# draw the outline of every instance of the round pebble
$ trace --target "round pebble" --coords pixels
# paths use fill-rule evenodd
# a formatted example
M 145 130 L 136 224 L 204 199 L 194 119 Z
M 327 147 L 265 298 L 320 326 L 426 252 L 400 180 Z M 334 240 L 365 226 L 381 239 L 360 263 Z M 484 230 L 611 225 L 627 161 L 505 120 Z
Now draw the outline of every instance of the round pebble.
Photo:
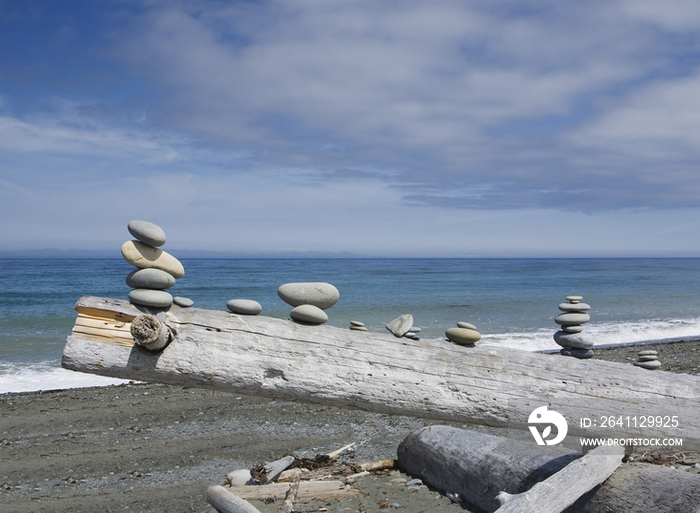
M 583 331 L 583 326 L 579 325 L 570 325 L 568 326 L 561 326 L 561 329 L 566 332 L 571 333 L 579 333 Z
M 194 302 L 194 301 L 188 298 L 180 297 L 173 297 L 173 302 L 177 305 L 181 307 L 186 308 L 193 306 Z
M 481 336 L 478 332 L 472 329 L 466 328 L 457 327 L 448 329 L 445 333 L 446 337 L 451 341 L 460 345 L 466 345 L 470 346 L 475 344 L 479 339 L 480 341 Z
M 637 359 L 637 361 L 651 361 L 658 360 L 658 357 L 655 355 L 642 355 L 644 356 L 639 356 Z
M 560 352 L 561 355 L 575 357 L 581 359 L 588 359 L 594 357 L 594 352 L 589 349 L 567 348 L 563 348 Z
M 295 307 L 290 313 L 291 319 L 297 322 L 316 325 L 325 323 L 328 319 L 327 314 L 320 308 L 314 305 L 305 304 Z
M 146 269 L 137 269 L 131 272 L 126 278 L 126 284 L 131 288 L 142 288 L 162 290 L 170 288 L 175 284 L 176 280 L 172 275 L 162 270 L 153 268 Z
M 359 321 L 350 321 L 350 324 L 353 326 L 364 327 L 365 325 L 365 324 Z
M 358 326 L 352 325 L 351 327 L 350 325 L 350 330 L 356 331 L 367 332 L 368 332 L 368 329 L 366 327 L 362 326 Z
M 339 299 L 339 292 L 336 287 L 331 284 L 322 282 L 311 282 L 307 283 L 289 283 L 282 285 L 278 288 L 278 294 L 281 299 L 288 304 L 294 307 L 305 305 L 312 305 L 323 310 L 325 310 L 336 304 Z
M 584 303 L 561 303 L 558 307 L 561 311 L 566 312 L 581 312 L 589 310 L 591 308 L 588 304 Z
M 146 244 L 156 247 L 161 246 L 166 243 L 166 237 L 164 231 L 158 226 L 150 222 L 139 220 L 134 220 L 128 223 L 128 229 L 132 236 Z
M 245 299 L 234 299 L 227 302 L 227 308 L 233 313 L 243 315 L 258 315 L 262 311 L 262 307 L 257 301 Z
M 470 323 L 461 321 L 457 323 L 457 327 L 462 328 L 464 328 L 474 330 L 476 331 L 477 330 L 476 326 Z
M 658 354 L 656 350 L 643 350 L 638 353 L 638 356 L 645 356 L 652 355 L 656 355 Z
M 166 308 L 172 305 L 173 301 L 172 295 L 167 292 L 161 290 L 145 289 L 134 289 L 129 292 L 129 300 L 133 303 L 145 306 L 149 306 L 159 308 Z

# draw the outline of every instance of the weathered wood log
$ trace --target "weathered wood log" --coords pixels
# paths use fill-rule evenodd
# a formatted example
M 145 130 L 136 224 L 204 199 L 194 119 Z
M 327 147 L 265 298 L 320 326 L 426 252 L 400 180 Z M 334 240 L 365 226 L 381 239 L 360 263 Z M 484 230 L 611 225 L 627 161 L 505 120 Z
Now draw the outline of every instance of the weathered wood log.
M 624 456 L 624 447 L 619 445 L 601 445 L 586 454 L 582 457 L 570 463 L 547 479 L 536 484 L 529 491 L 518 494 L 510 494 L 504 491 L 500 492 L 495 499 L 502 505 L 496 513 L 539 513 L 543 511 L 550 513 L 560 513 L 573 504 L 583 495 L 606 480 L 620 465 Z
M 115 333 L 119 322 L 122 330 L 143 311 L 126 301 L 83 296 L 76 306 L 80 319 L 89 315 L 112 329 L 91 328 L 88 332 L 78 321 L 64 349 L 62 365 L 68 369 L 121 378 L 203 388 L 275 398 L 364 409 L 370 411 L 495 426 L 527 429 L 528 417 L 536 406 L 546 405 L 566 417 L 570 435 L 631 437 L 682 436 L 684 449 L 700 442 L 700 379 L 693 376 L 641 369 L 630 365 L 486 347 L 462 347 L 444 340 L 410 339 L 325 326 L 310 326 L 262 316 L 241 316 L 226 312 L 173 306 L 165 315 L 165 324 L 175 337 L 163 351 L 152 352 Z M 639 418 L 644 415 L 677 415 L 678 427 L 639 426 L 629 422 L 609 430 L 597 422 L 586 427 L 580 418 L 621 417 Z
M 317 499 L 340 499 L 358 494 L 356 490 L 346 487 L 343 482 L 335 480 L 331 481 L 301 481 L 299 487 L 296 499 L 299 501 L 305 501 Z M 269 484 L 256 486 L 245 485 L 241 486 L 231 486 L 227 491 L 243 499 L 250 500 L 264 500 L 273 496 L 280 498 L 284 496 L 290 487 L 290 483 L 273 483 Z
M 225 488 L 218 485 L 208 487 L 206 494 L 207 501 L 220 513 L 260 513 L 260 511 L 251 504 L 237 495 L 230 492 Z
M 497 511 L 500 505 L 497 498 L 500 492 L 518 494 L 526 492 L 541 482 L 570 465 L 574 465 L 582 455 L 571 450 L 554 446 L 542 446 L 445 426 L 432 426 L 407 436 L 398 447 L 399 467 L 408 474 L 418 477 L 435 488 L 455 494 L 462 500 L 489 512 Z M 700 511 L 700 476 L 673 469 L 663 468 L 648 464 L 634 464 L 624 463 L 602 485 L 585 494 L 565 512 L 605 513 L 616 512 L 634 513 L 649 512 L 681 513 Z M 551 511 L 545 507 L 533 511 Z

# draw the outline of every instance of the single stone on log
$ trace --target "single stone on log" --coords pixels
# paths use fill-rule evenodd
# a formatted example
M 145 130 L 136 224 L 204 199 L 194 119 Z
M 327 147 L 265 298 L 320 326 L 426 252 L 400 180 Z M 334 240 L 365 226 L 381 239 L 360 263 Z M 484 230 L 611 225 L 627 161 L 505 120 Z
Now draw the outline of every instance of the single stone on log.
M 472 329 L 457 327 L 449 328 L 445 333 L 446 337 L 451 341 L 460 345 L 469 346 L 474 345 L 479 339 L 480 341 L 481 336 L 478 332 Z
M 313 305 L 305 305 L 296 306 L 290 313 L 290 318 L 295 321 L 307 324 L 312 324 L 316 325 L 325 323 L 328 319 L 327 314 L 321 309 Z
M 413 318 L 411 314 L 404 314 L 395 319 L 386 325 L 386 329 L 397 337 L 403 337 L 407 333 L 413 325 Z
M 164 251 L 139 241 L 127 241 L 122 246 L 121 251 L 125 260 L 130 264 L 140 268 L 153 268 L 162 270 L 169 273 L 176 279 L 183 277 L 185 273 L 184 268 L 178 259 Z
M 183 308 L 188 308 L 194 305 L 194 301 L 188 298 L 180 297 L 178 296 L 173 298 L 173 303 Z
M 260 314 L 262 310 L 262 306 L 257 301 L 244 299 L 233 299 L 227 302 L 227 308 L 233 313 L 241 315 L 256 315 Z
M 128 229 L 132 236 L 144 243 L 155 247 L 162 246 L 166 241 L 166 237 L 164 231 L 158 226 L 150 222 L 139 220 L 133 220 L 128 225 Z

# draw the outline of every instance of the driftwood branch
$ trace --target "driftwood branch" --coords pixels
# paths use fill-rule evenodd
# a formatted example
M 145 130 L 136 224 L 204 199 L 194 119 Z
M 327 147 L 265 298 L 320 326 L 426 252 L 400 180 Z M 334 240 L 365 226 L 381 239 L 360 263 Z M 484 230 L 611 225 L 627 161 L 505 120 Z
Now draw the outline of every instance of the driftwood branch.
M 284 503 L 280 507 L 278 513 L 292 513 L 293 509 L 294 500 L 295 500 L 299 489 L 300 483 L 300 476 L 301 475 L 297 474 L 292 482 L 286 495 Z
M 65 347 L 62 364 L 65 368 L 119 378 L 155 382 L 360 409 L 377 412 L 502 427 L 527 428 L 527 420 L 534 407 L 545 404 L 568 419 L 570 436 L 609 436 L 611 431 L 598 425 L 583 426 L 579 421 L 583 416 L 607 416 L 678 415 L 681 421 L 670 433 L 666 427 L 638 427 L 631 423 L 615 428 L 616 437 L 683 437 L 684 448 L 700 443 L 700 380 L 693 376 L 644 369 L 618 363 L 539 354 L 511 349 L 460 346 L 443 340 L 417 340 L 324 326 L 310 326 L 262 316 L 241 316 L 225 312 L 173 306 L 165 315 L 165 324 L 175 337 L 163 351 L 149 351 L 124 338 L 115 327 L 118 322 L 130 323 L 143 312 L 126 301 L 83 296 L 76 305 L 80 317 Z M 82 326 L 84 316 L 107 323 L 112 329 Z
M 529 491 L 518 494 L 511 494 L 501 491 L 496 498 L 502 506 L 498 509 L 496 513 L 539 513 L 545 511 L 549 513 L 560 513 L 573 504 L 584 494 L 607 479 L 620 465 L 624 456 L 624 447 L 617 445 L 603 445 L 589 452 L 582 457 L 570 463 L 561 470 L 545 480 L 536 484 Z
M 260 511 L 251 504 L 245 500 L 223 487 L 218 485 L 208 487 L 206 494 L 207 501 L 220 513 L 260 513 Z

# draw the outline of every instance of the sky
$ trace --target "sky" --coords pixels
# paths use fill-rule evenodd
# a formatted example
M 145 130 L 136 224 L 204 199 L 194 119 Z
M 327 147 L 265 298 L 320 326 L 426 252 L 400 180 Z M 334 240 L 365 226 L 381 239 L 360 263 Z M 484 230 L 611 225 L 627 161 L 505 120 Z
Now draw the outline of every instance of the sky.
M 0 250 L 55 249 L 118 249 L 130 236 L 125 226 L 134 218 L 157 223 L 167 234 L 166 250 L 202 250 L 266 254 L 327 252 L 386 257 L 700 257 L 700 3 L 694 0 L 614 0 L 578 2 L 535 0 L 371 0 L 167 1 L 143 0 L 0 1 Z

